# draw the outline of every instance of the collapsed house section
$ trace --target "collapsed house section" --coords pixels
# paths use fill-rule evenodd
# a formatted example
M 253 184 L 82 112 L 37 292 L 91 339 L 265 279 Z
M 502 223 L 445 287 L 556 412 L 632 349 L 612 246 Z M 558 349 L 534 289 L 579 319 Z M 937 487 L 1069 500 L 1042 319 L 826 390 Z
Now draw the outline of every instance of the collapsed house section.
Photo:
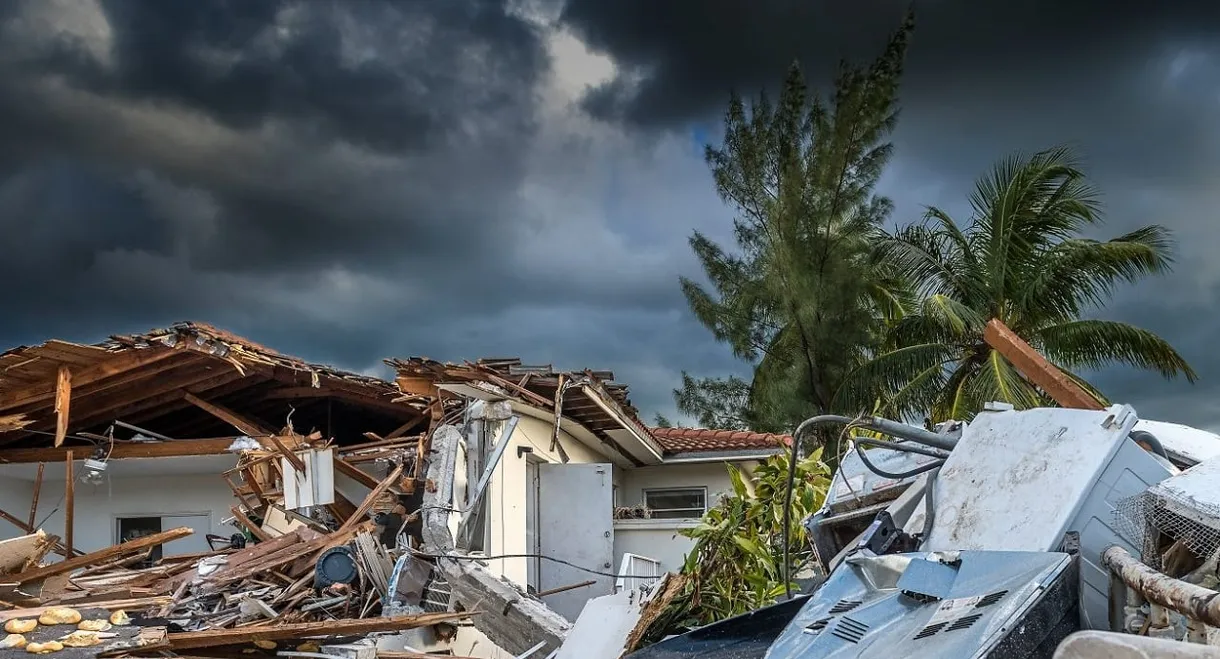
M 466 614 L 451 612 L 447 600 L 428 607 L 395 607 L 394 588 L 409 588 L 396 569 L 405 553 L 419 546 L 418 509 L 424 493 L 428 437 L 440 424 L 427 405 L 404 397 L 392 383 L 299 361 L 202 323 L 181 323 L 166 329 L 85 346 L 57 340 L 0 354 L 0 462 L 0 516 L 24 535 L 1 544 L 0 616 L 30 627 L 24 643 L 55 642 L 105 655 L 235 649 L 252 644 L 264 651 L 308 651 L 371 633 L 421 629 L 443 637 Z M 96 622 L 74 631 L 95 636 L 73 640 L 68 626 L 107 612 L 126 623 Z M 369 656 L 370 645 L 327 650 L 342 655 Z M 62 620 L 36 620 L 53 609 Z
M 678 570 L 690 541 L 680 537 L 729 486 L 725 460 L 745 471 L 783 448 L 783 437 L 751 433 L 647 428 L 610 372 L 563 372 L 502 358 L 450 365 L 422 358 L 388 361 L 396 375 L 394 383 L 304 362 L 203 323 L 180 323 L 165 329 L 84 345 L 54 340 L 0 354 L 0 515 L 18 535 L 0 546 L 0 617 L 32 621 L 48 609 L 69 609 L 87 619 L 122 609 L 135 623 L 122 630 L 112 624 L 87 651 L 96 655 L 178 652 L 317 652 L 364 657 L 371 650 L 385 657 L 429 656 L 523 657 L 558 652 L 587 602 L 622 593 L 638 609 L 666 572 Z M 73 632 L 47 623 L 24 642 L 51 642 Z

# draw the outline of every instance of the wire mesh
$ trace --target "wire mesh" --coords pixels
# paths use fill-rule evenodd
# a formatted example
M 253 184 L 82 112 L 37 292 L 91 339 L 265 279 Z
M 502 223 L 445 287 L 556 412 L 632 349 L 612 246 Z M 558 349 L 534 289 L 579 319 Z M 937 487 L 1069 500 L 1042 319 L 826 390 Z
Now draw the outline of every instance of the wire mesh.
M 1220 548 L 1220 506 L 1172 489 L 1154 487 L 1139 494 L 1119 501 L 1115 508 L 1115 517 L 1119 531 L 1141 548 L 1143 562 L 1154 568 L 1161 568 L 1160 541 L 1161 536 L 1178 541 L 1199 558 L 1209 557 Z

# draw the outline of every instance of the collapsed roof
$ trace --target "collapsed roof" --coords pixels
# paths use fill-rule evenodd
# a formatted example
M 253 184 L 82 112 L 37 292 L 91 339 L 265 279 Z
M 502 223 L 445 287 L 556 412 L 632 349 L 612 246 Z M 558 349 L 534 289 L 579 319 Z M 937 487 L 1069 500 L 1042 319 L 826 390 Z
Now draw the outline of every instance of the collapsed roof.
M 53 339 L 37 346 L 15 348 L 0 354 L 0 446 L 11 461 L 10 449 L 87 446 L 112 437 L 117 442 L 143 439 L 233 437 L 235 432 L 252 436 L 276 434 L 289 420 L 298 431 L 319 431 L 330 437 L 360 437 L 366 430 L 385 435 L 405 426 L 426 428 L 427 417 L 419 403 L 400 399 L 400 393 L 392 383 L 293 358 L 204 323 L 183 322 L 142 334 L 113 336 L 107 341 L 90 346 Z M 58 428 L 57 399 L 68 401 L 65 427 Z

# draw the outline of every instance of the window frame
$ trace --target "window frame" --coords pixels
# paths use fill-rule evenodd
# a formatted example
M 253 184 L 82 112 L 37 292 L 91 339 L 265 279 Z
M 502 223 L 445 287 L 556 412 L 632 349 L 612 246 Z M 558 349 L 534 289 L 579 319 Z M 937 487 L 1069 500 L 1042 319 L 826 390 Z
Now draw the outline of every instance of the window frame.
M 704 486 L 686 486 L 679 487 L 643 488 L 643 506 L 649 510 L 651 519 L 701 519 L 708 511 L 708 488 Z M 698 492 L 702 500 L 701 508 L 653 508 L 650 504 L 650 496 L 656 494 L 676 493 L 677 492 Z M 698 509 L 698 514 L 683 514 L 679 516 L 666 515 L 660 516 L 656 515 L 657 512 L 668 513 L 692 513 Z

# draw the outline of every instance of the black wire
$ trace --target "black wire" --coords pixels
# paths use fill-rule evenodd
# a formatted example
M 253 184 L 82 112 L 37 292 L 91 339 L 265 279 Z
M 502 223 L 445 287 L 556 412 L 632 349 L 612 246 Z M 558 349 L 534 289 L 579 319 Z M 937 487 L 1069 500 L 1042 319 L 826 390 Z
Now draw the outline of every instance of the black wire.
M 412 554 L 421 557 L 437 559 L 447 559 L 477 561 L 487 561 L 511 558 L 534 558 L 547 560 L 562 564 L 587 573 L 615 578 L 654 579 L 658 579 L 659 575 L 638 575 L 610 573 L 583 567 L 564 560 L 539 554 L 507 554 L 486 556 L 474 555 L 431 554 L 413 551 Z
M 855 443 L 855 449 L 856 453 L 867 468 L 874 473 L 885 478 L 896 479 L 900 480 L 924 473 L 940 467 L 944 464 L 944 459 L 921 466 L 906 472 L 893 473 L 882 470 L 874 465 L 866 456 L 859 443 Z

